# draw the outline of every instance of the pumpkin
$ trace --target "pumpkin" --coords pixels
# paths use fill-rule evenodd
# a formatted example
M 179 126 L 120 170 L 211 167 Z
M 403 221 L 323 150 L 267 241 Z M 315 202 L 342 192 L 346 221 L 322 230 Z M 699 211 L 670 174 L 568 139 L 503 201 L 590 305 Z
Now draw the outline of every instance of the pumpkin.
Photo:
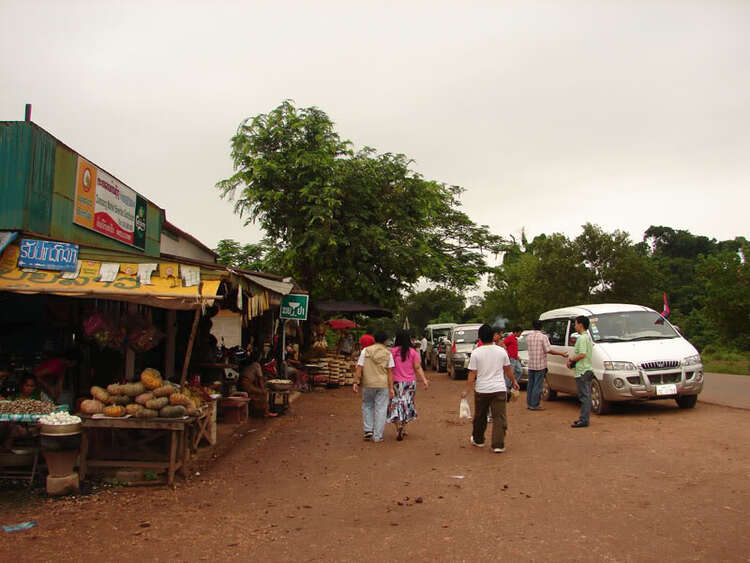
M 93 398 L 103 403 L 109 402 L 110 396 L 106 390 L 98 386 L 94 386 L 90 388 L 90 392 Z
M 159 416 L 165 418 L 175 418 L 184 416 L 186 414 L 186 410 L 184 406 L 164 406 L 159 412 Z
M 116 383 L 115 383 L 108 385 L 106 391 L 111 395 L 118 395 L 122 394 L 121 385 Z
M 136 418 L 154 418 L 158 416 L 158 411 L 151 409 L 146 408 L 142 408 L 136 412 Z
M 174 393 L 169 396 L 169 405 L 176 405 L 191 406 L 192 402 L 189 397 L 181 393 Z
M 197 408 L 192 406 L 187 408 L 186 414 L 189 416 L 197 416 L 200 414 L 200 410 Z
M 151 392 L 146 392 L 139 395 L 135 398 L 135 402 L 141 405 L 146 405 L 147 401 L 154 399 L 154 394 Z
M 166 396 L 170 395 L 177 390 L 171 384 L 167 384 L 156 388 L 153 391 L 154 396 L 159 397 Z
M 126 405 L 132 402 L 130 397 L 126 395 L 115 395 L 110 397 L 108 403 L 116 405 Z
M 84 414 L 90 415 L 95 414 L 102 413 L 104 408 L 104 404 L 96 399 L 89 399 L 81 402 L 80 408 L 80 412 Z
M 168 405 L 169 401 L 167 397 L 161 397 L 159 398 L 155 398 L 148 400 L 145 404 L 146 408 L 158 410 Z
M 143 406 L 139 404 L 132 403 L 125 406 L 126 413 L 130 415 L 135 415 L 137 416 L 138 411 L 142 410 L 144 408 Z
M 126 411 L 124 407 L 117 405 L 111 405 L 113 406 L 108 406 L 103 409 L 103 415 L 110 417 L 121 417 L 125 415 Z
M 146 388 L 152 390 L 162 386 L 163 384 L 162 376 L 158 370 L 151 368 L 145 368 L 140 377 L 141 381 Z
M 146 390 L 144 384 L 140 383 L 129 383 L 122 386 L 122 392 L 127 395 L 131 397 L 135 397 L 145 392 Z

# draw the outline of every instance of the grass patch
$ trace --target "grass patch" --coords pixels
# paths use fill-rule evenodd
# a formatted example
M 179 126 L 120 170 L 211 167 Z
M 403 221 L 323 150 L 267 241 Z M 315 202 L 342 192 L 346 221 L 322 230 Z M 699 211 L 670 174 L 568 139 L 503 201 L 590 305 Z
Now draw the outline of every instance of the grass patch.
M 750 358 L 748 354 L 739 352 L 729 351 L 711 351 L 702 355 L 703 366 L 705 372 L 741 375 L 750 375 Z

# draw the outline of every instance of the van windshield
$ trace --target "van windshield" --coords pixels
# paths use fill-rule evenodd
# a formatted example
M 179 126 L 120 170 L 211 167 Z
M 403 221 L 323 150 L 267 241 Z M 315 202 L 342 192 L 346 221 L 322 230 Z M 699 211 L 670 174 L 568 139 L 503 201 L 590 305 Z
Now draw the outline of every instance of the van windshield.
M 678 338 L 679 334 L 674 329 L 662 316 L 655 312 L 649 311 L 632 311 L 615 313 L 603 314 L 590 318 L 590 332 L 594 342 L 627 342 L 658 339 Z
M 440 338 L 449 337 L 452 328 L 440 328 L 438 329 L 433 329 L 432 332 L 434 342 L 439 342 Z
M 454 339 L 456 343 L 476 343 L 478 340 L 478 329 L 456 329 L 454 333 Z

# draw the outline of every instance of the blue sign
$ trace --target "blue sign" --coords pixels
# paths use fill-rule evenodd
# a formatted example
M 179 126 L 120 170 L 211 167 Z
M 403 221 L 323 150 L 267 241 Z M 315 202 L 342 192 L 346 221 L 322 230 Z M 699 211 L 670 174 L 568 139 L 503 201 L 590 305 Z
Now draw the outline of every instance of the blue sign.
M 59 242 L 38 240 L 34 239 L 22 239 L 20 246 L 20 251 L 18 261 L 18 266 L 22 268 L 35 268 L 48 270 L 69 271 L 75 271 L 77 266 L 78 253 L 79 245 Z

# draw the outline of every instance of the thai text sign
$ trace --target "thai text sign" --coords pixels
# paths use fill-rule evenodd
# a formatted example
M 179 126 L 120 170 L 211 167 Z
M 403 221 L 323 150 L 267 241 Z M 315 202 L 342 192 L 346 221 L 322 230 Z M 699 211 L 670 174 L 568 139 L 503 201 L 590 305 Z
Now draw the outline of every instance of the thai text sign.
M 280 318 L 290 320 L 307 320 L 307 314 L 309 296 L 300 294 L 290 294 L 282 296 L 280 308 Z
M 49 270 L 68 271 L 75 271 L 77 266 L 78 252 L 78 245 L 58 242 L 32 239 L 22 239 L 20 245 L 20 251 L 18 257 L 18 266 L 21 268 L 32 268 Z
M 145 199 L 110 175 L 79 156 L 77 167 L 73 222 L 108 237 L 140 249 L 145 249 L 147 204 Z

